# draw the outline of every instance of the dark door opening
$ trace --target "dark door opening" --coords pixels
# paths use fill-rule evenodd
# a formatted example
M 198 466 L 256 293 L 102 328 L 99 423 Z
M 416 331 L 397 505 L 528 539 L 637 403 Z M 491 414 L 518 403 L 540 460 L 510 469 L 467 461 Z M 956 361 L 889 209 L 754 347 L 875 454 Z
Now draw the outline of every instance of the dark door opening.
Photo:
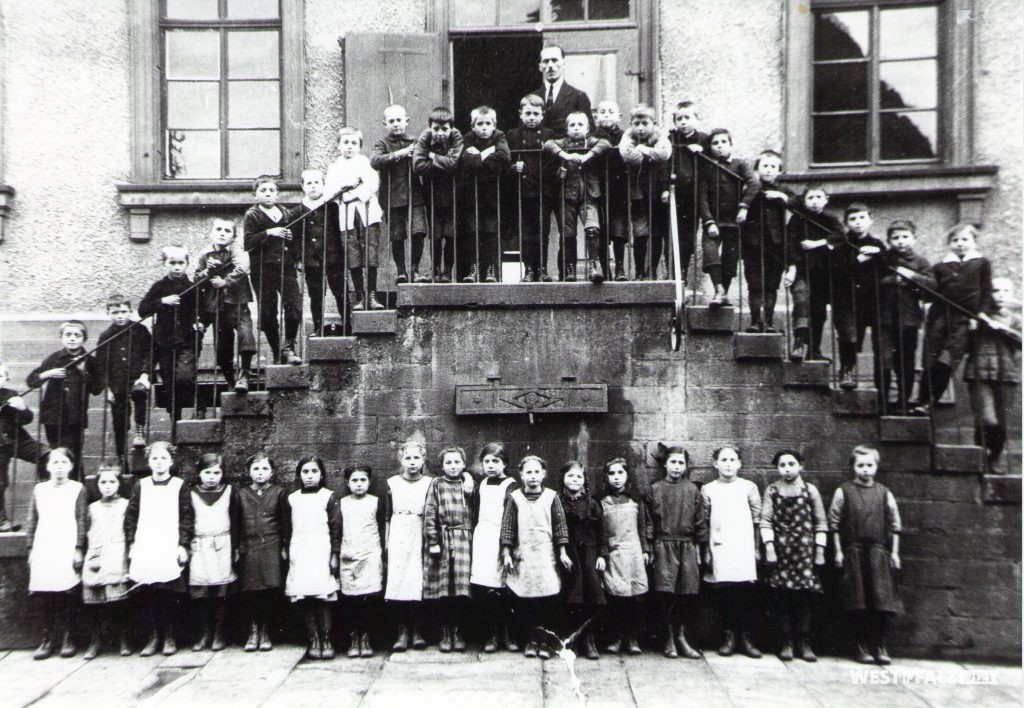
M 541 34 L 489 35 L 485 37 L 464 37 L 452 38 L 453 102 L 455 113 L 455 125 L 463 132 L 470 130 L 470 111 L 477 106 L 487 105 L 497 110 L 498 129 L 505 130 L 518 126 L 518 111 L 521 98 L 539 86 L 541 81 L 538 69 L 539 54 L 544 44 Z

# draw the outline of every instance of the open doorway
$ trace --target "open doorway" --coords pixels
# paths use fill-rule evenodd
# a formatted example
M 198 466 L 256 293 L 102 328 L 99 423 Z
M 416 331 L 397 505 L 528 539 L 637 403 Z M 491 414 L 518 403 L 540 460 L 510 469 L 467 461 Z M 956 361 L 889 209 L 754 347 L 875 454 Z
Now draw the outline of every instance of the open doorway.
M 455 113 L 455 125 L 464 132 L 470 130 L 470 110 L 481 105 L 489 105 L 497 111 L 498 129 L 505 130 L 516 127 L 520 99 L 540 85 L 538 58 L 543 45 L 543 37 L 538 33 L 519 33 L 510 35 L 490 34 L 483 36 L 461 36 L 452 38 L 453 89 L 453 105 Z

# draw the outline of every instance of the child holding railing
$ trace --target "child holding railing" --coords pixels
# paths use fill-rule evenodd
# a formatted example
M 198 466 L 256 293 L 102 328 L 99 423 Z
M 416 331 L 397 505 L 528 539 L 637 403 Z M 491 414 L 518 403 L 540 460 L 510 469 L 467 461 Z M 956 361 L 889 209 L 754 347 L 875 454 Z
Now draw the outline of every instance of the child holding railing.
M 630 114 L 630 128 L 626 130 L 619 145 L 619 150 L 625 163 L 629 166 L 630 214 L 632 218 L 636 280 L 657 279 L 659 265 L 663 249 L 663 237 L 668 221 L 667 207 L 668 195 L 667 170 L 672 148 L 668 135 L 657 126 L 653 109 L 645 104 L 636 104 Z
M 5 493 L 9 483 L 8 471 L 11 460 L 15 458 L 38 464 L 45 449 L 39 442 L 35 440 L 25 427 L 32 422 L 34 415 L 25 402 L 14 390 L 4 387 L 10 377 L 6 365 L 0 362 L 0 533 L 13 531 L 14 527 L 7 515 Z

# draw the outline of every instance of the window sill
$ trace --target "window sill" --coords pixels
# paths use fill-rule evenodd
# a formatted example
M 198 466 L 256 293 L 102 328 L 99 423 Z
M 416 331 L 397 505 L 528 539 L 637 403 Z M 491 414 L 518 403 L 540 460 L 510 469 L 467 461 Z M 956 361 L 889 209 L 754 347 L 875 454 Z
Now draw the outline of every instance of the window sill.
M 993 165 L 962 167 L 924 167 L 920 166 L 888 168 L 817 168 L 797 173 L 788 173 L 780 177 L 780 181 L 788 183 L 805 183 L 812 182 L 824 184 L 833 196 L 852 197 L 867 197 L 892 194 L 907 195 L 932 195 L 953 194 L 959 196 L 981 198 L 994 187 L 998 167 Z

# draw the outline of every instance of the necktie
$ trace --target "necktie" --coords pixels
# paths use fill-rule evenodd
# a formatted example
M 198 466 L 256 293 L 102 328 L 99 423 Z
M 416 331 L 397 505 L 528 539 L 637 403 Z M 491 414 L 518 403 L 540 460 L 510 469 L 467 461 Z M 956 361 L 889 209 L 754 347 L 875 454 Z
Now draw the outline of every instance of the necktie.
M 551 110 L 553 103 L 553 83 L 549 83 L 547 93 L 545 104 L 545 112 L 549 112 Z

